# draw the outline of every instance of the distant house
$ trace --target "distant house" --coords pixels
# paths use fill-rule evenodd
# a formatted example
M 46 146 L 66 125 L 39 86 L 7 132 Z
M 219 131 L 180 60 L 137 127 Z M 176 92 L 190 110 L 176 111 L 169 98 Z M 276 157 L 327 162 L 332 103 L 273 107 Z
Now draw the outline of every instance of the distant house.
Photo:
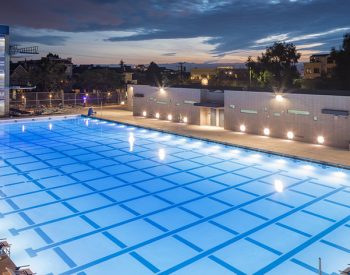
M 215 68 L 195 68 L 191 70 L 191 74 L 190 78 L 192 82 L 199 82 L 199 83 L 204 79 L 210 80 L 211 79 L 216 77 L 217 73 L 217 69 Z
M 10 79 L 10 85 L 13 86 L 18 86 L 25 87 L 30 85 L 30 75 L 28 71 L 29 70 L 26 70 L 22 64 L 18 64 L 11 72 Z
M 232 66 L 221 66 L 214 68 L 196 68 L 191 70 L 191 83 L 201 83 L 212 82 L 212 84 L 222 86 L 244 86 L 248 83 L 249 79 L 249 71 L 244 68 L 235 68 Z M 211 80 L 215 80 L 215 84 L 211 81 Z
M 310 58 L 310 62 L 308 63 L 304 63 L 304 78 L 307 79 L 315 79 L 319 78 L 324 77 L 330 78 L 336 66 L 335 62 L 330 55 L 331 54 L 315 54 L 317 55 L 312 55 Z

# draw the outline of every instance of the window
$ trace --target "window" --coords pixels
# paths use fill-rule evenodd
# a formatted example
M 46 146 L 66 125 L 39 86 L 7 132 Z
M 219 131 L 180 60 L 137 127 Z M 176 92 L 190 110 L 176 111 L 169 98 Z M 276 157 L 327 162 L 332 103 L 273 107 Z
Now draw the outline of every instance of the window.
M 194 101 L 186 100 L 185 99 L 184 104 L 192 104 L 192 105 L 198 102 Z
M 290 114 L 301 115 L 310 115 L 310 112 L 301 110 L 288 110 L 289 115 Z
M 241 113 L 253 114 L 257 114 L 259 112 L 257 110 L 243 109 L 241 109 Z
M 318 68 L 314 68 L 314 72 L 315 74 L 319 74 L 320 73 L 320 69 Z

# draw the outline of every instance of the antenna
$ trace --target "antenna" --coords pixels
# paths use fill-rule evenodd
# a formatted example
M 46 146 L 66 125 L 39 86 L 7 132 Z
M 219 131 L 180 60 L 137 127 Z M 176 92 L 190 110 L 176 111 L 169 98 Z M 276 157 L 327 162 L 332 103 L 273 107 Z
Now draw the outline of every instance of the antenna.
M 38 50 L 38 46 L 25 47 L 21 48 L 17 45 L 11 45 L 10 48 L 10 56 L 13 57 L 18 57 L 16 58 L 22 57 L 28 55 L 34 55 L 39 54 Z

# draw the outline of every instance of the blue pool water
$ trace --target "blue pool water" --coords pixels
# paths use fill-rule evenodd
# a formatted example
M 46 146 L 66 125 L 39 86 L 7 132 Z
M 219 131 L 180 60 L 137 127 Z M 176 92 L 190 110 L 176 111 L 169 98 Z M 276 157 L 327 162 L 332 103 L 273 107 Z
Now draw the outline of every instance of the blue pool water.
M 39 274 L 165 274 L 285 274 L 318 274 L 318 257 L 322 258 L 323 274 L 336 274 L 350 263 L 350 176 L 349 171 L 208 142 L 102 121 L 79 118 L 60 120 L 0 124 L 0 238 L 6 237 L 12 245 L 12 256 L 18 265 L 28 264 Z

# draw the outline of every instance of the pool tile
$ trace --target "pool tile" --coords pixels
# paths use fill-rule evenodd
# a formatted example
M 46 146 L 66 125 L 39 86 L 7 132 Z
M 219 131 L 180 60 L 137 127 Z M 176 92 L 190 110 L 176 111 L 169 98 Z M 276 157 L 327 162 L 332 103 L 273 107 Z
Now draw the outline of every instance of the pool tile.
M 226 202 L 232 205 L 239 205 L 250 201 L 255 199 L 257 197 L 239 190 L 233 189 L 229 189 L 231 190 L 226 190 L 217 194 L 213 195 L 213 197 L 220 200 L 224 202 Z
M 64 240 L 67 239 L 73 238 L 92 231 L 94 230 L 94 228 L 82 219 L 79 217 L 74 217 L 67 219 L 63 220 L 53 223 L 41 226 L 40 228 L 55 242 L 59 242 Z
M 159 193 L 157 195 L 167 200 L 177 204 L 186 201 L 190 200 L 199 196 L 198 194 L 189 190 L 187 190 L 183 188 L 177 188 L 170 190 Z
M 152 243 L 136 250 L 137 254 L 138 253 L 144 258 L 159 269 L 162 270 L 172 267 L 178 263 L 183 261 L 196 255 L 197 252 L 183 243 L 171 237 L 169 237 Z
M 181 161 L 175 162 L 169 165 L 171 166 L 178 169 L 183 170 L 187 170 L 202 166 L 201 164 L 197 163 L 188 160 L 185 160 Z
M 126 254 L 113 258 L 107 261 L 100 262 L 97 260 L 96 264 L 86 269 L 86 274 L 111 274 L 109 273 L 124 275 L 138 274 L 142 275 L 155 274 L 145 266 L 130 255 L 129 254 Z
M 179 233 L 178 235 L 197 246 L 203 249 L 203 250 L 207 250 L 224 242 L 232 238 L 234 235 L 220 228 L 215 225 L 206 222 L 194 226 Z
M 137 186 L 149 192 L 155 192 L 170 188 L 177 186 L 174 184 L 159 178 L 155 178 L 155 179 L 148 180 L 135 184 L 135 186 Z
M 144 181 L 152 178 L 152 176 L 148 174 L 141 171 L 132 171 L 134 172 L 130 172 L 118 175 L 117 177 L 126 182 L 131 183 Z
M 253 203 L 247 206 L 244 206 L 244 210 L 245 209 L 251 212 L 262 216 L 271 219 L 275 218 L 288 212 L 291 211 L 291 208 L 282 205 L 271 201 L 265 200 L 260 200 L 258 201 Z
M 166 210 L 153 215 L 149 216 L 149 219 L 155 222 L 160 225 L 166 229 L 171 230 L 173 230 L 179 227 L 181 227 L 194 222 L 198 220 L 199 219 L 195 216 L 185 211 L 178 208 L 171 208 L 173 209 Z
M 109 226 L 118 223 L 131 219 L 135 217 L 133 214 L 121 207 L 117 205 L 115 205 L 103 209 L 91 212 L 85 215 L 89 218 L 94 222 L 100 226 L 103 227 Z
M 210 180 L 203 180 L 201 181 L 200 181 L 187 185 L 187 187 L 193 190 L 206 194 L 212 193 L 223 189 L 227 187 L 223 185 Z
M 280 227 L 276 225 L 271 225 L 256 232 L 248 237 L 280 252 L 285 253 L 297 246 L 301 245 L 304 242 L 308 240 L 308 238 L 302 235 L 290 230 Z
M 232 186 L 233 185 L 242 184 L 240 183 L 248 182 L 249 180 L 248 178 L 244 177 L 232 173 L 228 173 L 226 174 L 212 178 L 212 180 L 228 185 Z
M 32 194 L 22 195 L 11 199 L 20 209 L 24 208 L 36 206 L 38 205 L 56 201 L 56 199 L 52 197 L 52 196 L 45 192 L 37 192 Z
M 251 243 L 245 240 L 240 240 L 223 248 L 214 254 L 215 256 L 239 270 L 243 272 L 248 274 L 252 274 L 269 263 L 273 261 L 279 257 L 277 255 L 261 247 Z M 253 258 L 254 260 L 254 264 L 251 264 Z
M 180 172 L 169 176 L 165 176 L 164 179 L 166 179 L 176 184 L 184 184 L 196 181 L 201 179 L 200 177 L 193 175 L 190 174 L 185 172 Z
M 115 237 L 128 246 L 132 246 L 142 242 L 144 242 L 160 235 L 164 232 L 144 220 L 135 220 L 135 221 L 116 227 L 107 231 Z
M 173 273 L 175 275 L 187 275 L 191 274 L 196 275 L 212 275 L 216 274 L 225 275 L 230 275 L 234 274 L 232 272 L 221 265 L 218 264 L 208 258 L 204 258 L 197 261 L 189 265 L 184 267 Z
M 224 204 L 211 199 L 206 197 L 204 198 L 187 203 L 184 206 L 185 208 L 190 210 L 205 217 L 208 216 L 212 215 L 225 210 L 229 207 L 228 206 Z
M 90 195 L 70 200 L 69 199 L 69 204 L 79 211 L 87 211 L 96 209 L 96 208 L 111 204 L 111 201 L 110 201 L 104 197 L 99 194 L 92 194 L 94 195 Z
M 128 200 L 141 196 L 148 194 L 132 186 L 123 186 L 125 187 L 115 188 L 115 189 L 104 192 L 106 195 L 116 200 L 117 201 L 123 201 Z
M 151 197 L 146 197 L 138 199 L 125 203 L 126 206 L 137 212 L 141 214 L 149 213 L 151 212 L 160 210 L 166 207 L 170 206 L 171 205 L 153 196 L 149 196 Z
M 239 233 L 243 233 L 248 231 L 262 224 L 267 221 L 258 217 L 238 210 L 235 210 L 220 216 L 213 219 L 214 221 L 231 229 Z
M 196 168 L 191 170 L 190 173 L 197 175 L 201 177 L 211 177 L 224 173 L 223 171 L 214 168 L 208 167 L 199 167 L 201 168 Z
M 166 165 L 160 165 L 160 166 L 149 168 L 146 169 L 147 172 L 155 176 L 161 177 L 159 176 L 164 176 L 178 172 L 180 170 L 178 170 Z
M 290 216 L 284 218 L 279 222 L 281 223 L 301 231 L 309 234 L 314 235 L 318 233 L 327 228 L 333 224 L 332 222 L 312 215 L 302 212 L 298 212 Z
M 80 265 L 92 262 L 98 260 L 103 257 L 114 253 L 121 249 L 117 245 L 103 235 L 99 233 L 100 234 L 95 234 L 84 238 L 80 238 L 74 241 L 61 245 L 60 247 L 68 257 L 78 265 Z M 82 253 L 82 248 L 84 249 L 84 253 Z
M 256 168 L 252 167 L 247 167 L 249 168 L 241 169 L 240 170 L 235 172 L 235 174 L 241 175 L 248 178 L 257 178 L 264 177 L 271 174 L 271 172 Z

